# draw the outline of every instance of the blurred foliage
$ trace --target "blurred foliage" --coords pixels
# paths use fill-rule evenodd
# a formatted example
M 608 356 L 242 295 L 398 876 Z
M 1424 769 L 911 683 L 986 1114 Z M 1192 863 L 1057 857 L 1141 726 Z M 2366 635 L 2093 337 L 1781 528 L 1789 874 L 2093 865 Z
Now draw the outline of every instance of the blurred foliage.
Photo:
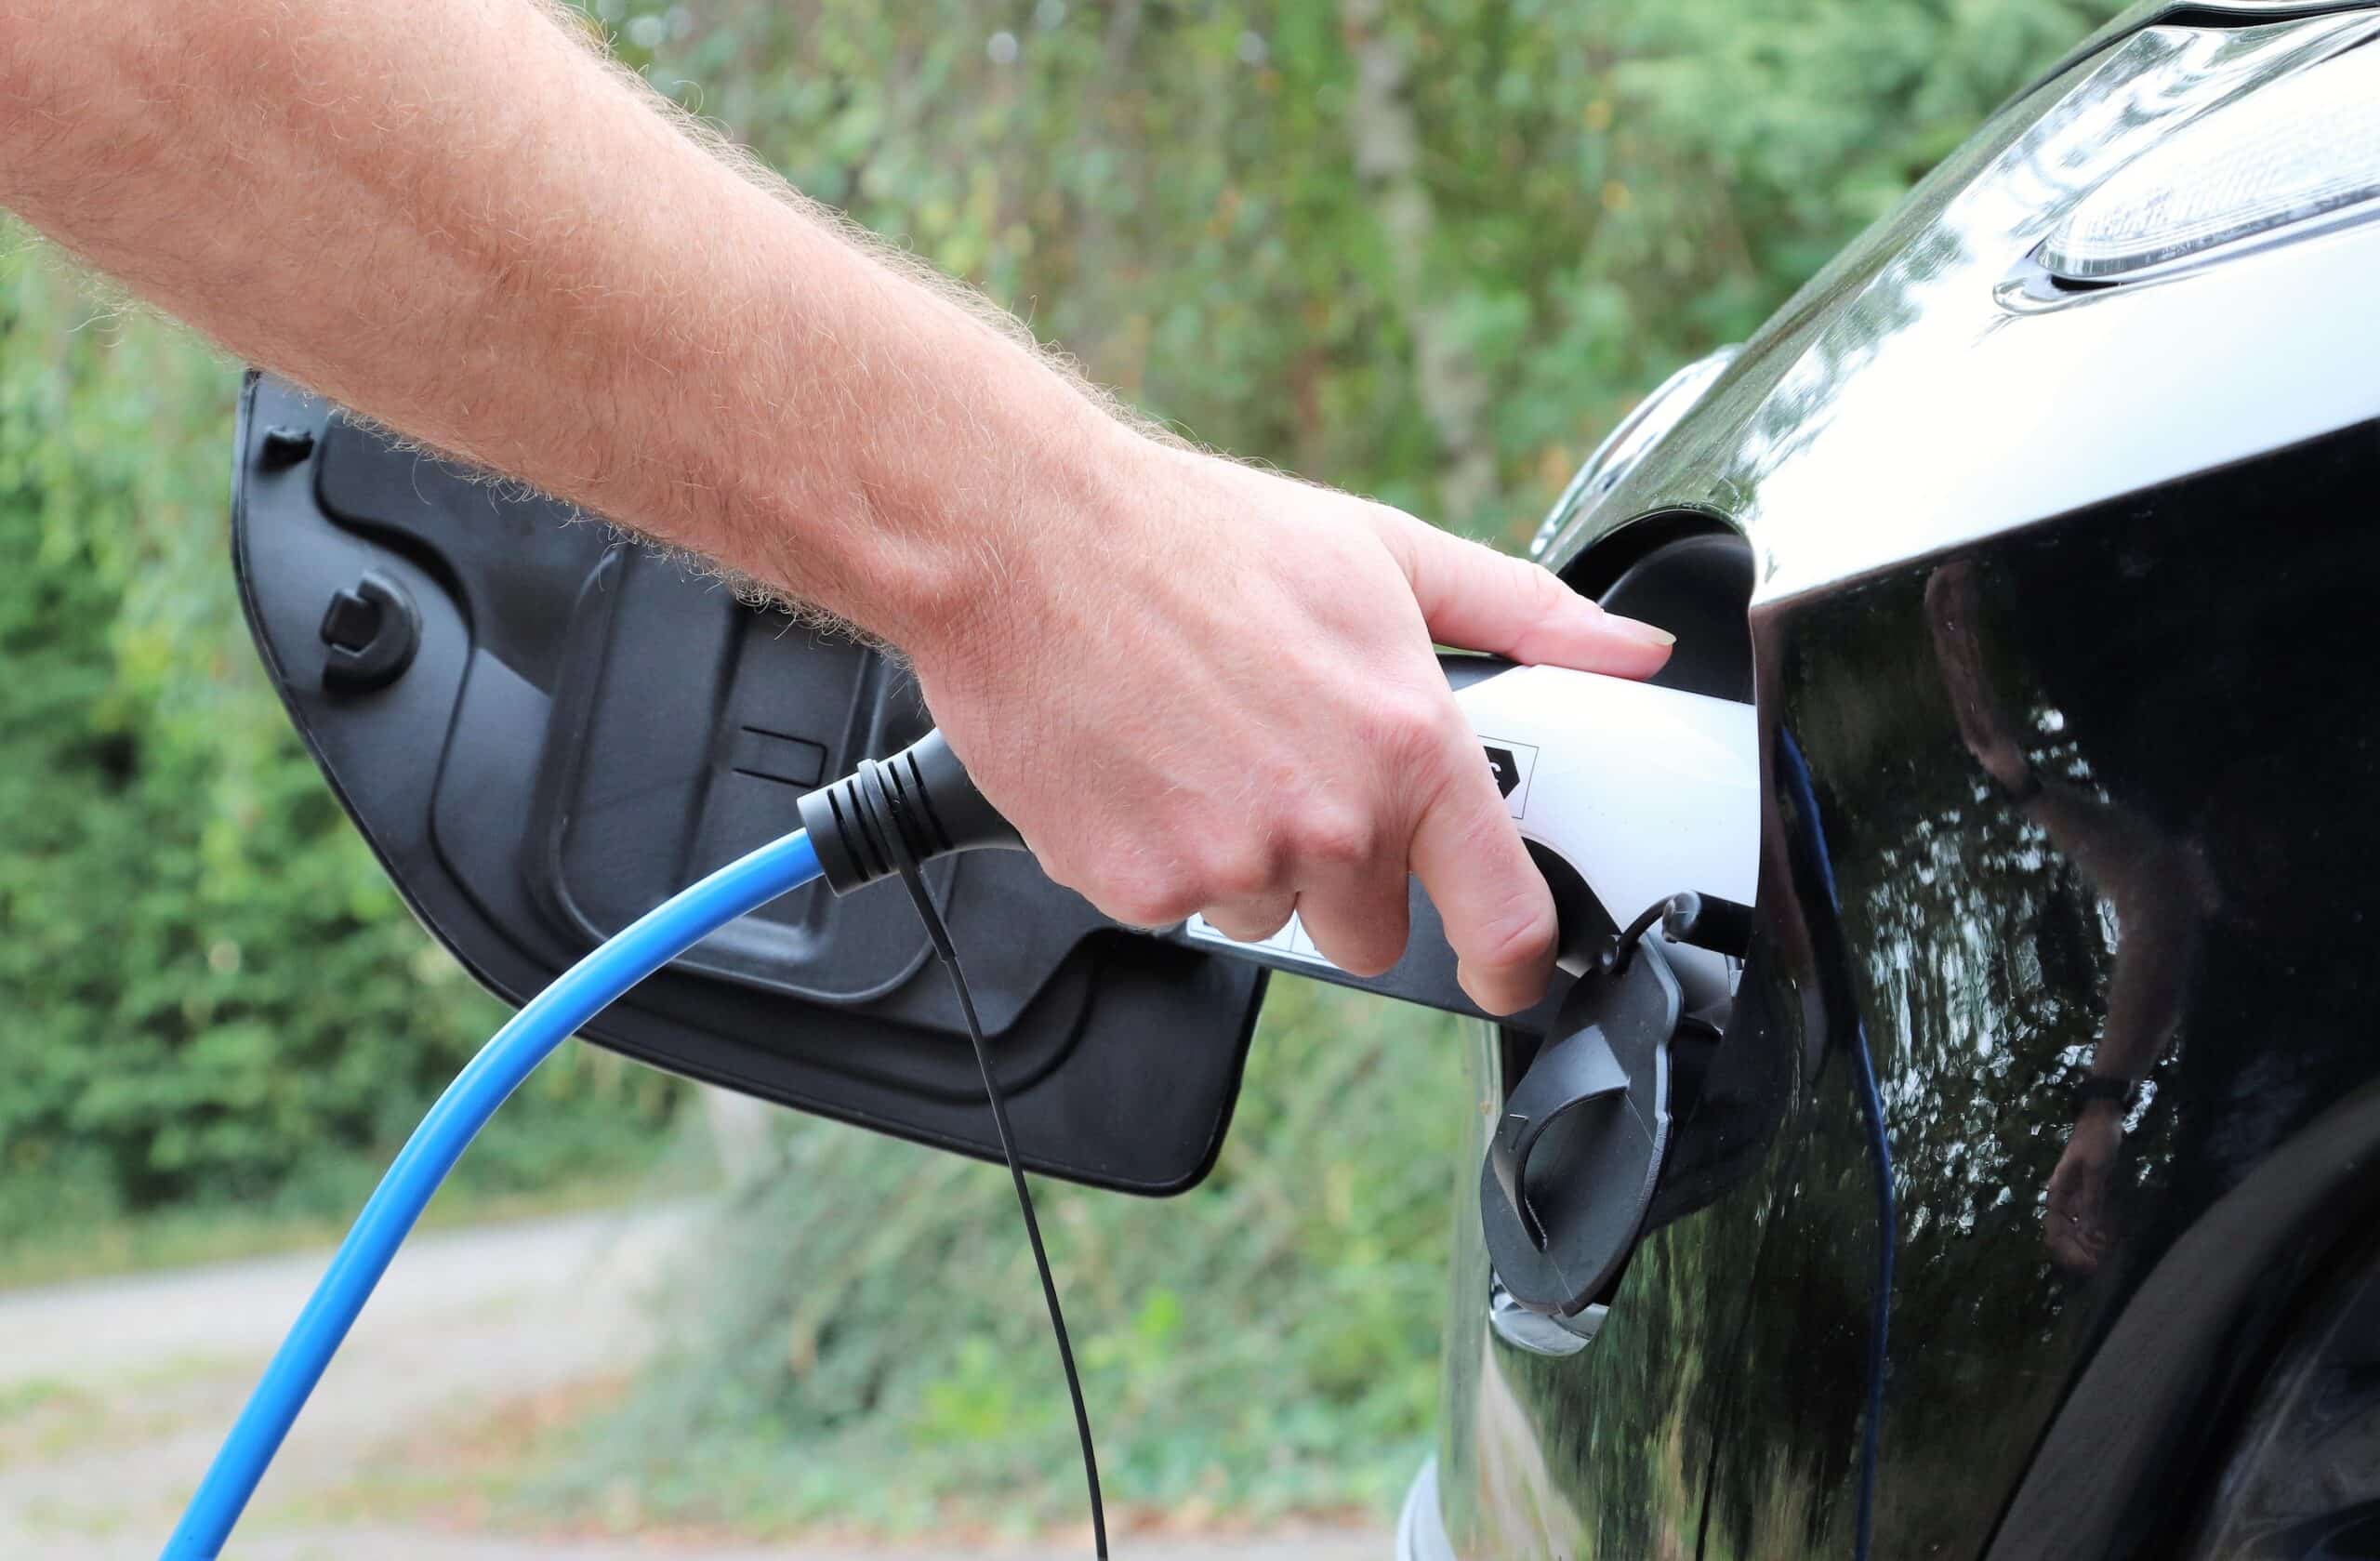
M 1342 0 L 1336 5 L 800 0 L 584 0 L 625 60 L 816 196 L 986 290 L 1133 401 L 1203 441 L 1376 495 L 1477 535 L 1515 542 L 1601 432 L 1667 370 L 1751 329 L 2007 95 L 2114 8 L 2103 0 Z M 21 247 L 0 261 L 0 682 L 1 1004 L 11 1016 L 0 1117 L 0 1230 L 184 1198 L 348 1199 L 496 1015 L 406 919 L 313 774 L 251 666 L 220 555 L 231 369 L 150 320 L 116 318 Z M 1112 1488 L 1125 1501 L 1281 1508 L 1385 1502 L 1427 1443 L 1456 1119 L 1470 1108 L 1443 1023 L 1286 982 L 1268 1011 L 1235 1133 L 1210 1187 L 1164 1205 L 1045 1188 Z M 607 1511 L 793 1520 L 826 1513 L 918 1520 L 969 1490 L 1045 1517 L 1077 1511 L 1070 1424 L 1002 1173 L 835 1128 L 789 1125 L 787 1174 L 740 1204 L 719 1235 L 721 1261 L 677 1298 L 681 1340 L 612 1426 L 590 1433 L 565 1494 L 602 1490 Z M 666 1107 L 665 1090 L 581 1049 L 545 1069 L 463 1166 L 496 1185 L 568 1174 Z
M 1151 1202 L 1041 1181 L 1035 1193 L 1072 1331 L 1110 1497 L 1183 1517 L 1223 1509 L 1244 1516 L 1355 1504 L 1383 1511 L 1423 1454 L 1433 1416 L 1454 1158 L 1467 1103 L 1457 1023 L 1289 978 L 1275 980 L 1235 1125 L 1210 1182 L 1183 1199 Z M 788 1529 L 826 1516 L 917 1528 L 965 1513 L 1012 1524 L 1079 1522 L 1083 1495 L 1073 1419 L 1006 1171 L 831 1126 L 796 1122 L 784 1138 L 784 1166 L 726 1209 L 703 1248 L 719 1260 L 681 1288 L 668 1346 L 615 1419 L 586 1434 L 545 1494 L 557 1506 L 635 1527 L 660 1521 Z
M 2116 7 L 2105 0 L 1613 0 L 1593 6 L 1534 0 L 1342 0 L 1338 5 L 1013 3 L 741 0 L 583 0 L 628 62 L 811 192 L 945 269 L 975 280 L 1125 394 L 1205 442 L 1374 494 L 1474 534 L 1518 541 L 1602 430 L 1672 367 L 1749 331 L 2008 95 Z M 1454 508 L 1440 482 L 1476 443 L 1490 450 L 1495 479 Z M 1477 380 L 1480 404 L 1468 421 L 1432 405 L 1449 376 Z
M 220 1205 L 304 1214 L 350 1213 L 428 1104 L 502 1015 L 418 930 L 323 785 L 260 673 L 239 616 L 224 541 L 231 403 L 238 372 L 177 330 L 95 298 L 44 252 L 11 231 L 0 267 L 0 1240 L 81 1239 L 97 1221 L 168 1207 Z M 605 1054 L 574 1049 L 539 1076 L 463 1164 L 463 1196 L 559 1184 L 643 1152 L 673 1093 L 668 1083 Z

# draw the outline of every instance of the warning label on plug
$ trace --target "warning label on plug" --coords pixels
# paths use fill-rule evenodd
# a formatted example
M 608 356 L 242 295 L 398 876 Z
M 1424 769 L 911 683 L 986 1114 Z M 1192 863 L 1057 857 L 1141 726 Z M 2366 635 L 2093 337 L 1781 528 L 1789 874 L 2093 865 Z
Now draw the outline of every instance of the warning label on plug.
M 1539 751 L 1535 746 L 1483 736 L 1484 753 L 1512 817 L 1517 821 L 1525 815 L 1530 786 Z

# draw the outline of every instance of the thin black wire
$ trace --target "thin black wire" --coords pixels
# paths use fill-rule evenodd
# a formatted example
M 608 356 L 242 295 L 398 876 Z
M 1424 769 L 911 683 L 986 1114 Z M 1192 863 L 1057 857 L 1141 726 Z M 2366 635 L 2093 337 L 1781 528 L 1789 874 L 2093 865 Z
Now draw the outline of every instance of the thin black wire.
M 1610 953 L 1610 969 L 1615 973 L 1624 972 L 1630 963 L 1636 947 L 1644 935 L 1666 912 L 1673 900 L 1665 897 L 1645 909 L 1619 936 Z
M 1106 1561 L 1109 1554 L 1099 1475 L 1088 1411 L 1055 1284 L 1026 1181 L 1017 1155 L 1002 1093 L 994 1076 L 984 1032 L 951 936 L 918 870 L 903 852 L 899 870 L 930 938 L 953 984 L 986 1091 L 997 1133 L 1015 1191 L 1051 1319 L 1072 1404 L 1088 1487 L 1096 1557 Z

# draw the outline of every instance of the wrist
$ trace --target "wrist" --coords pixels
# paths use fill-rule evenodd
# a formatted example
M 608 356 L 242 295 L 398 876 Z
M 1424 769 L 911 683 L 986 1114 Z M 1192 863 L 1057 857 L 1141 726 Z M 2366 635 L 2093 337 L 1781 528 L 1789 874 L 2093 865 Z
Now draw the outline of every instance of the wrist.
M 907 559 L 882 576 L 889 583 L 875 628 L 924 669 L 1000 658 L 1006 646 L 1104 606 L 1085 592 L 1116 590 L 1115 581 L 1148 560 L 1143 528 L 1153 496 L 1163 490 L 1165 449 L 1097 405 L 1046 365 L 1035 364 L 1044 382 L 1031 385 L 989 429 L 989 446 L 957 480 L 915 494 L 906 513 L 886 518 L 886 535 L 906 538 Z
M 2118 1076 L 2093 1074 L 2085 1077 L 2072 1087 L 2071 1093 L 2078 1119 L 2098 1115 L 2120 1120 L 2128 1114 L 2137 1097 L 2137 1088 L 2130 1079 Z

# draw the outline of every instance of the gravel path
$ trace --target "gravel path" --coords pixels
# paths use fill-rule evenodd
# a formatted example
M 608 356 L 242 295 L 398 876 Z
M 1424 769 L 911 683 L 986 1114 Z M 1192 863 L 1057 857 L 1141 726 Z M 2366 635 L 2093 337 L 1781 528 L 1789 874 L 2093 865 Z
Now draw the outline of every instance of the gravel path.
M 950 1550 L 905 1548 L 864 1549 L 797 1546 L 701 1548 L 615 1542 L 550 1541 L 446 1536 L 395 1531 L 345 1529 L 326 1532 L 276 1534 L 233 1547 L 234 1561 L 392 1561 L 421 1556 L 433 1561 L 1021 1561 L 1050 1556 L 1051 1547 Z M 1259 1539 L 1118 1541 L 1113 1547 L 1120 1561 L 1387 1561 L 1394 1550 L 1390 1536 L 1332 1530 L 1280 1532 Z M 113 1552 L 43 1553 L 80 1560 Z
M 537 1540 L 453 1531 L 321 1527 L 326 1501 L 389 1448 L 576 1384 L 616 1379 L 653 1342 L 641 1300 L 684 1244 L 700 1213 L 682 1205 L 419 1236 L 407 1244 L 269 1476 L 231 1554 L 240 1561 L 962 1561 L 961 1552 Z M 255 1377 L 319 1275 L 325 1253 L 314 1252 L 165 1274 L 0 1294 L 0 1556 L 61 1561 L 149 1561 Z M 1140 1561 L 1379 1561 L 1393 1549 L 1385 1534 L 1328 1530 L 1248 1540 L 1132 1541 L 1117 1548 Z M 969 1550 L 963 1561 L 1034 1552 Z

